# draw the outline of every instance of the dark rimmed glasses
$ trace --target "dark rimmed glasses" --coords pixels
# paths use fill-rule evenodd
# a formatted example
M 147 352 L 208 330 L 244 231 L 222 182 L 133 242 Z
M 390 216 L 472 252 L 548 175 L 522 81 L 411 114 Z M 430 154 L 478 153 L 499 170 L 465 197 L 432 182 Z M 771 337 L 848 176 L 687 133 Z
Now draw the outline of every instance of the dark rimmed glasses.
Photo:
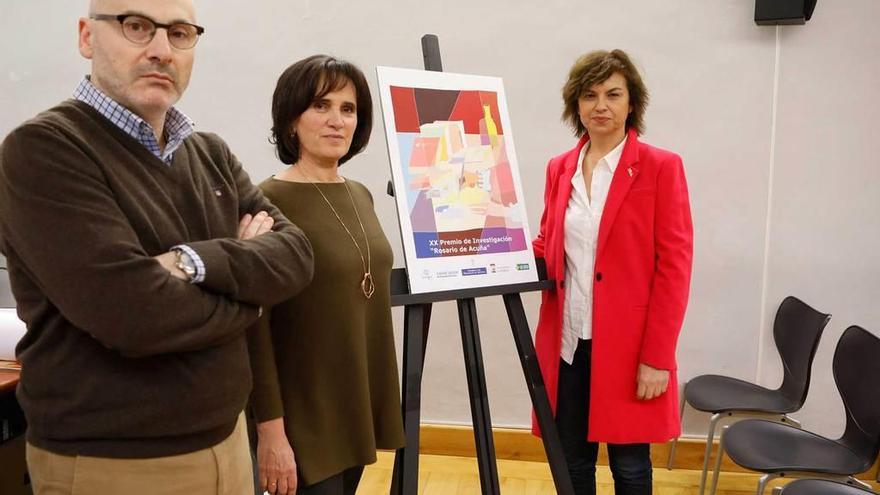
M 125 38 L 133 43 L 140 45 L 149 44 L 155 36 L 158 29 L 162 28 L 166 29 L 169 42 L 174 48 L 183 50 L 192 49 L 196 44 L 201 34 L 206 30 L 202 27 L 191 23 L 179 22 L 168 24 L 163 24 L 140 14 L 93 14 L 89 17 L 94 20 L 115 21 L 119 22 L 122 28 L 122 33 Z

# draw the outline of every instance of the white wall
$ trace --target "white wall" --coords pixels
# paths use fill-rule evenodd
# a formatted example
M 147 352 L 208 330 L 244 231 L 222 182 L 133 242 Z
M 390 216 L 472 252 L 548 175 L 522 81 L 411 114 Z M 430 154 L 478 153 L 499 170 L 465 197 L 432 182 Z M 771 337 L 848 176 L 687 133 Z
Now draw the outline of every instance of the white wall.
M 426 2 L 263 1 L 244 9 L 241 1 L 215 0 L 196 3 L 207 33 L 199 43 L 193 81 L 180 106 L 203 128 L 223 135 L 257 182 L 281 168 L 268 141 L 270 97 L 278 75 L 289 63 L 316 52 L 335 54 L 361 65 L 375 89 L 374 65 L 421 68 L 420 37 L 425 33 L 439 34 L 445 70 L 504 77 L 532 230 L 536 230 L 542 207 L 543 170 L 548 158 L 575 144 L 560 120 L 560 90 L 568 68 L 578 55 L 596 48 L 624 48 L 635 58 L 652 93 L 644 140 L 680 152 L 687 167 L 696 231 L 692 297 L 679 348 L 682 380 L 702 373 L 720 373 L 775 386 L 781 374 L 769 324 L 780 299 L 793 293 L 835 316 L 816 359 L 814 387 L 801 416 L 806 426 L 831 435 L 842 430 L 842 413 L 829 371 L 833 342 L 845 326 L 856 322 L 880 334 L 880 314 L 875 300 L 880 293 L 880 251 L 878 146 L 871 119 L 880 109 L 875 92 L 880 86 L 880 34 L 868 24 L 880 18 L 880 1 L 821 2 L 809 25 L 779 28 L 754 25 L 752 0 L 575 2 L 558 0 L 516 4 L 499 0 Z M 76 53 L 76 19 L 85 10 L 86 0 L 3 0 L 0 7 L 0 134 L 69 95 L 89 66 Z M 435 306 L 423 388 L 423 419 L 429 422 L 470 423 L 455 304 L 446 303 Z M 500 299 L 478 300 L 492 415 L 497 425 L 526 426 L 530 420 L 528 398 Z M 344 167 L 343 173 L 368 185 L 374 193 L 378 213 L 401 264 L 403 260 L 393 200 L 383 195 L 389 172 L 382 125 L 378 121 L 367 151 Z M 688 413 L 684 428 L 690 434 L 704 430 L 705 417 Z M 526 311 L 534 326 L 538 307 L 537 294 L 525 295 Z M 399 343 L 402 311 L 395 311 Z
M 880 87 L 880 38 L 876 25 L 880 3 L 870 0 L 862 2 L 821 2 L 807 29 L 788 28 L 780 30 L 779 88 L 767 263 L 766 301 L 778 301 L 795 288 L 820 311 L 832 313 L 832 319 L 823 336 L 814 364 L 813 389 L 799 418 L 807 425 L 820 425 L 828 435 L 840 435 L 844 429 L 843 410 L 830 370 L 835 343 L 846 327 L 856 324 L 880 335 L 880 158 L 880 142 L 875 124 L 880 108 L 877 92 Z M 762 339 L 763 357 L 759 363 L 759 380 L 768 385 L 781 382 L 781 367 L 769 327 Z M 773 316 L 768 303 L 766 318 Z

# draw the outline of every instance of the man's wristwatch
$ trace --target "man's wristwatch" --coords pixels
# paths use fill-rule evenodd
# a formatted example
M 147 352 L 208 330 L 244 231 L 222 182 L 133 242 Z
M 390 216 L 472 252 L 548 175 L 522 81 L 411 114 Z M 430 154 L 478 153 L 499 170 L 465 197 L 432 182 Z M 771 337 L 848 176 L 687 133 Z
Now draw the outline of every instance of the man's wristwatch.
M 183 249 L 172 249 L 176 256 L 175 266 L 185 274 L 188 282 L 192 282 L 196 274 L 196 267 L 191 257 Z

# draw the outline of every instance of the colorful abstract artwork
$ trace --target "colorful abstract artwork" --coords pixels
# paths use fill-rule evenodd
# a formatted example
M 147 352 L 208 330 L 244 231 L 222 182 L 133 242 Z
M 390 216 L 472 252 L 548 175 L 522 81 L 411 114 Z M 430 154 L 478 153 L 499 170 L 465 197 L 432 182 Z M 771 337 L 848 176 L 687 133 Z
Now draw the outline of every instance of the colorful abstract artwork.
M 449 279 L 450 286 L 462 287 L 462 280 L 471 279 L 465 286 L 495 285 L 509 281 L 534 280 L 533 259 L 509 123 L 500 79 L 477 76 L 383 68 L 379 74 L 389 151 L 412 291 L 414 274 L 434 288 L 438 279 Z

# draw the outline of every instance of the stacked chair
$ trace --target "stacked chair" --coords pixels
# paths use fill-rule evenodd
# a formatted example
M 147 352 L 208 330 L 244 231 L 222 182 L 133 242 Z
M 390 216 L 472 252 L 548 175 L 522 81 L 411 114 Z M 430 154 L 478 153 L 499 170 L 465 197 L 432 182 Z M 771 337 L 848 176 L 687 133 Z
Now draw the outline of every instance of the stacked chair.
M 880 339 L 859 326 L 850 326 L 843 333 L 836 346 L 832 365 L 834 378 L 845 408 L 846 426 L 842 437 L 834 440 L 783 423 L 757 419 L 746 419 L 723 429 L 713 476 L 712 495 L 717 489 L 721 460 L 725 452 L 733 462 L 746 469 L 766 473 L 759 480 L 757 494 L 762 495 L 767 482 L 778 477 L 812 477 L 841 482 L 847 485 L 860 485 L 870 490 L 870 486 L 853 477 L 870 469 L 880 450 Z M 802 481 L 785 487 L 782 492 L 789 495 L 818 493 L 863 495 L 868 492 L 849 487 L 815 481 Z
M 735 378 L 718 375 L 701 375 L 687 382 L 681 395 L 681 414 L 688 403 L 692 408 L 711 414 L 699 490 L 700 495 L 705 493 L 708 466 L 716 425 L 723 418 L 764 418 L 784 425 L 788 424 L 801 425 L 787 415 L 799 410 L 804 404 L 809 386 L 811 367 L 822 333 L 830 319 L 830 315 L 817 311 L 791 295 L 782 301 L 776 313 L 773 329 L 774 340 L 783 364 L 784 375 L 781 386 L 774 390 Z M 671 470 L 677 439 L 672 443 L 667 466 Z
M 778 493 L 781 495 L 877 495 L 873 491 L 861 489 L 844 483 L 820 479 L 800 479 L 792 482 L 781 489 Z

